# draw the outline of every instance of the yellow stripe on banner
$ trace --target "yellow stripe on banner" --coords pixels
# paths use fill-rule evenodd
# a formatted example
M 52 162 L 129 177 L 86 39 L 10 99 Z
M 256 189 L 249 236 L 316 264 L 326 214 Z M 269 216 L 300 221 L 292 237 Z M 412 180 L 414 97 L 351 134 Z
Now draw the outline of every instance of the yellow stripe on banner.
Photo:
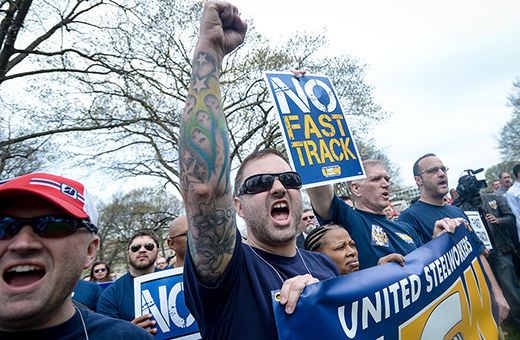
M 495 340 L 499 339 L 498 328 L 492 316 L 491 300 L 489 290 L 482 269 L 478 260 L 474 259 L 470 267 L 465 270 L 464 275 L 466 283 L 466 291 L 460 278 L 441 296 L 415 316 L 400 327 L 400 339 L 413 340 L 458 339 L 457 334 L 462 335 L 462 339 L 476 339 Z

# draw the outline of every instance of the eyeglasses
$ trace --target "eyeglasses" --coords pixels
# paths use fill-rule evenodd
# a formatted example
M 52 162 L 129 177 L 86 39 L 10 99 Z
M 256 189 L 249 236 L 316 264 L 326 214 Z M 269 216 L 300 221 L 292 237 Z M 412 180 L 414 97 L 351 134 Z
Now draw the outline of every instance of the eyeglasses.
M 303 222 L 304 221 L 311 220 L 315 218 L 316 217 L 312 215 L 310 216 L 306 216 L 302 217 Z
M 170 240 L 172 240 L 178 237 L 187 236 L 188 232 L 184 232 L 184 233 L 169 237 Z
M 85 228 L 90 232 L 97 233 L 98 230 L 96 226 L 85 220 L 66 216 L 45 216 L 33 218 L 21 218 L 5 216 L 0 216 L 0 240 L 4 240 L 12 238 L 26 225 L 30 225 L 35 233 L 39 236 L 48 238 L 69 236 L 75 233 L 80 228 Z
M 441 167 L 433 167 L 425 170 L 420 173 L 419 172 L 419 176 L 425 173 L 430 174 L 435 174 L 440 170 L 445 173 L 450 169 L 447 167 L 443 166 Z
M 284 173 L 264 174 L 259 174 L 248 177 L 244 182 L 241 187 L 238 194 L 240 196 L 244 194 L 256 194 L 262 192 L 267 191 L 271 189 L 275 179 L 278 178 L 285 188 L 290 189 L 300 189 L 302 185 L 301 179 L 299 174 L 295 172 L 282 172 Z
M 106 270 L 106 268 L 101 268 L 97 269 L 94 269 L 94 273 L 105 272 Z
M 130 250 L 134 253 L 138 251 L 144 246 L 145 249 L 149 251 L 150 251 L 154 250 L 155 246 L 155 244 L 153 243 L 147 243 L 143 244 L 134 244 L 130 246 Z

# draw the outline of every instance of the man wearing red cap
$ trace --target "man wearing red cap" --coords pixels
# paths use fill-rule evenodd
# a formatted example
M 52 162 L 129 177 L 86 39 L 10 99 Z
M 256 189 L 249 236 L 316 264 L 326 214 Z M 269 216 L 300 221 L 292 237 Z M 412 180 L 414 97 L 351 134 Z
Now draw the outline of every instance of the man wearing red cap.
M 84 186 L 76 181 L 44 173 L 35 173 L 0 183 L 0 339 L 105 339 L 140 339 L 153 338 L 144 330 L 125 321 L 111 319 L 91 312 L 73 304 L 71 294 L 80 276 L 82 270 L 90 266 L 94 259 L 99 245 L 99 239 L 97 235 L 97 214 Z

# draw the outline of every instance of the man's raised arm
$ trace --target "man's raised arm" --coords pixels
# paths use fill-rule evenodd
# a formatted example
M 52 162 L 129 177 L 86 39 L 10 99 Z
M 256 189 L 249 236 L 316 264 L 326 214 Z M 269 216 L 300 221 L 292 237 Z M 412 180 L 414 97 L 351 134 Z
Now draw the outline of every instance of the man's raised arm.
M 184 201 L 188 219 L 189 231 L 188 240 L 191 259 L 200 280 L 205 284 L 214 284 L 220 279 L 231 258 L 235 244 L 236 235 L 235 218 L 229 174 L 230 165 L 228 136 L 225 118 L 222 107 L 219 83 L 220 70 L 222 58 L 243 42 L 247 26 L 240 18 L 236 7 L 224 2 L 207 2 L 202 15 L 198 42 L 194 54 L 191 82 L 186 101 L 186 105 L 181 124 L 181 142 L 179 150 L 180 176 L 181 191 Z
M 312 206 L 319 217 L 323 219 L 330 219 L 330 210 L 334 194 L 332 185 L 325 185 L 306 189 L 308 195 L 311 201 Z

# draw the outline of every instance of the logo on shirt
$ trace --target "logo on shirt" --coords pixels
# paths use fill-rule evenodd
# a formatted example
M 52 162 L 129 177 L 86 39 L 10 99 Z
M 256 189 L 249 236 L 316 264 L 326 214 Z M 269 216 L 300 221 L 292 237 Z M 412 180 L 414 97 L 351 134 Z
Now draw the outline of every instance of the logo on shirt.
M 473 230 L 469 222 L 465 219 L 463 219 L 463 222 L 467 230 L 471 233 L 473 233 Z
M 491 200 L 493 201 L 489 201 L 488 203 L 492 210 L 493 209 L 497 209 L 498 206 L 496 200 Z
M 385 231 L 384 231 L 382 227 L 376 225 L 372 225 L 372 231 L 371 236 L 372 238 L 371 245 L 389 247 L 388 237 Z
M 401 233 L 396 233 L 399 237 L 407 243 L 412 244 L 414 244 L 414 241 L 413 240 L 409 235 Z

